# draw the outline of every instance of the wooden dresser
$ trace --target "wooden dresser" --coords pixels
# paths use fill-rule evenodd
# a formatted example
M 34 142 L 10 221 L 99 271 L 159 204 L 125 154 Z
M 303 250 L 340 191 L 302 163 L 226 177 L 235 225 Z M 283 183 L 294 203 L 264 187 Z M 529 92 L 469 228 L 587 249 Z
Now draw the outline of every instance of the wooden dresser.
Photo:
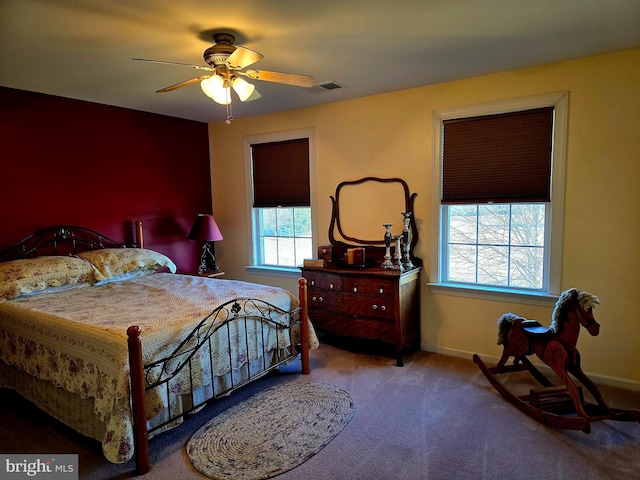
M 331 196 L 332 214 L 328 233 L 329 245 L 319 247 L 319 256 L 324 262 L 324 267 L 308 266 L 301 267 L 302 275 L 307 281 L 309 318 L 318 331 L 350 338 L 372 339 L 388 343 L 395 347 L 398 366 L 403 366 L 402 350 L 409 345 L 420 346 L 420 307 L 419 276 L 423 260 L 414 256 L 413 251 L 418 239 L 418 232 L 413 212 L 415 193 L 411 194 L 405 181 L 398 178 L 365 177 L 357 180 L 341 182 L 336 189 L 335 196 Z M 390 227 L 396 222 L 395 233 L 401 232 L 404 257 L 402 261 L 397 257 L 389 265 L 390 243 L 383 227 Z M 367 226 L 375 226 L 375 233 L 363 233 L 361 238 L 345 233 L 345 226 L 350 232 Z M 354 250 L 359 251 L 362 265 L 352 265 L 350 254 Z M 345 225 L 345 219 L 352 219 L 349 225 Z M 374 235 L 379 235 L 378 239 L 370 239 Z M 383 263 L 390 268 L 382 268 Z
M 389 343 L 395 346 L 397 355 L 397 366 L 403 366 L 402 350 L 409 345 L 418 345 L 420 336 L 419 267 L 401 273 L 396 270 L 386 270 L 379 267 L 356 269 L 331 265 L 324 267 L 302 267 L 302 275 L 307 280 L 309 317 L 315 328 L 322 332 L 350 337 L 373 339 Z

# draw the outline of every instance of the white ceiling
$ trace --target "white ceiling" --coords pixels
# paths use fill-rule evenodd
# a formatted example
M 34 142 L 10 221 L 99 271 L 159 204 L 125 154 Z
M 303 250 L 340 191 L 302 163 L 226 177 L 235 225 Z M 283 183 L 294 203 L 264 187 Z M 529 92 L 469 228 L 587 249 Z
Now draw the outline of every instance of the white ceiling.
M 333 81 L 345 87 L 331 92 L 318 87 L 306 88 L 254 81 L 263 98 L 252 102 L 233 101 L 233 115 L 244 117 L 348 99 L 640 46 L 640 0 L 205 0 L 0 0 L 0 85 L 206 122 L 226 119 L 226 108 L 210 101 L 196 83 L 165 94 L 154 91 L 196 76 L 200 72 L 184 67 L 132 61 L 136 57 L 203 65 L 202 52 L 213 43 L 211 32 L 225 31 L 236 35 L 236 42 L 264 54 L 264 59 L 252 66 L 258 69 L 313 75 L 317 83 Z

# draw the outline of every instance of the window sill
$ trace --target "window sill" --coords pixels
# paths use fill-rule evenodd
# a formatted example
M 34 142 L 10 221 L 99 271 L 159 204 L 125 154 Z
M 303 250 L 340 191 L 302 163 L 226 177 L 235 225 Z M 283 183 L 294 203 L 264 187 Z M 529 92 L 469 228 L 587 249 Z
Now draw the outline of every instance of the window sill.
M 272 276 L 291 278 L 294 277 L 300 277 L 301 273 L 300 269 L 296 267 L 287 267 L 265 266 L 250 266 L 252 265 L 246 267 L 247 271 L 253 274 Z
M 525 304 L 539 306 L 554 306 L 558 299 L 558 296 L 544 292 L 521 290 L 510 290 L 480 286 L 463 285 L 444 283 L 427 283 L 432 293 L 437 294 L 454 296 L 511 303 Z

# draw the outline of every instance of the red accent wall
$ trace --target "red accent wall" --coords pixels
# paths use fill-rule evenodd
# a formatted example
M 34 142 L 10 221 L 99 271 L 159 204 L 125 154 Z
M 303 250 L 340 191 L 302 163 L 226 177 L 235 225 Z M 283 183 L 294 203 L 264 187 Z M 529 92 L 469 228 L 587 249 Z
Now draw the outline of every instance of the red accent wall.
M 120 241 L 133 241 L 133 222 L 142 220 L 145 232 L 145 247 L 163 252 L 173 259 L 181 272 L 194 272 L 197 268 L 202 245 L 185 239 L 197 213 L 211 213 L 211 191 L 207 124 L 159 115 L 30 92 L 0 87 L 0 251 L 40 228 L 63 224 L 89 227 Z

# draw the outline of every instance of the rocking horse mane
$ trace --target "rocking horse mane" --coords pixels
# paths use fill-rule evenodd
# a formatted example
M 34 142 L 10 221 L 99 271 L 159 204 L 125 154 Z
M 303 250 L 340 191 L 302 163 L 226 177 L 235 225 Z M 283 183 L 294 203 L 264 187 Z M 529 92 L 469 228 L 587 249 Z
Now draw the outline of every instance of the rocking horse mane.
M 557 301 L 552 314 L 552 321 L 550 327 L 555 333 L 558 333 L 562 322 L 562 314 L 564 309 L 572 300 L 576 300 L 579 306 L 584 310 L 588 310 L 593 308 L 600 302 L 598 297 L 589 293 L 580 291 L 575 288 L 570 288 L 562 293 Z

